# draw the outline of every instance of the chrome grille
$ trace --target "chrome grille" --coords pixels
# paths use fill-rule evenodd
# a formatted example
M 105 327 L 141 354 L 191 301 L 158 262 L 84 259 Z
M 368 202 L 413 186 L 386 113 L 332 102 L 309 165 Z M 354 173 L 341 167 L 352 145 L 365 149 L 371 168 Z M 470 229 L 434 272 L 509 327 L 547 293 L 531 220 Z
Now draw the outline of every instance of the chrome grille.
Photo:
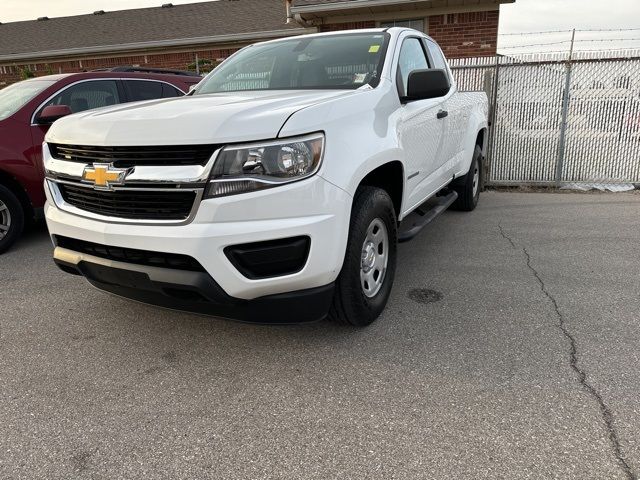
M 94 162 L 105 163 L 111 163 L 117 168 L 127 168 L 135 166 L 168 166 L 205 165 L 220 146 L 216 145 L 161 146 L 119 146 L 115 147 L 95 146 L 84 146 L 48 143 L 48 147 L 53 158 L 73 162 L 89 164 Z
M 168 190 L 142 190 L 124 189 L 112 191 L 102 191 L 91 188 L 63 183 L 56 183 L 62 197 L 65 202 L 82 210 L 101 215 L 126 219 L 165 220 L 186 220 L 190 215 L 196 196 L 196 191 Z

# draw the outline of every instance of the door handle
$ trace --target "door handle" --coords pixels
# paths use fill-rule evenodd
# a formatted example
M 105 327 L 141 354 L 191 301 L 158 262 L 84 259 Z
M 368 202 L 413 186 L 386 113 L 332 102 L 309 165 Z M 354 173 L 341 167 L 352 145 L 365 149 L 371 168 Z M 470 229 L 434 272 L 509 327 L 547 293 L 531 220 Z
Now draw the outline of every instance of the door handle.
M 437 119 L 443 119 L 447 117 L 448 115 L 448 111 L 442 110 L 440 110 L 437 114 Z

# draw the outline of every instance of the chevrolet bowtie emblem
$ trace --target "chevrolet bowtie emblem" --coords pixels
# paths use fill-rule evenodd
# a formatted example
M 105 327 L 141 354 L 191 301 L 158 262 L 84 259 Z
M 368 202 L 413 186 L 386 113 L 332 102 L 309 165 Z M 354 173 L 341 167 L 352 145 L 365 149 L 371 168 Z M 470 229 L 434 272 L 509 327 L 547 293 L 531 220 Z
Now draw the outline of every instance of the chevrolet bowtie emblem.
M 86 166 L 84 169 L 82 178 L 84 181 L 93 183 L 95 189 L 104 190 L 108 190 L 115 185 L 123 185 L 129 169 L 120 169 L 112 167 L 110 164 L 97 164 L 97 163 L 90 166 Z

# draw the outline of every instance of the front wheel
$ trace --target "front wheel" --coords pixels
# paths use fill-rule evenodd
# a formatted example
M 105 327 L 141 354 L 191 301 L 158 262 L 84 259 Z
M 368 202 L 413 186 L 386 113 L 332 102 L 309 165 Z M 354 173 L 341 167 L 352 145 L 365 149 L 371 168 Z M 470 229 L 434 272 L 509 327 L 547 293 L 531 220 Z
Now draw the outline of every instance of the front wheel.
M 4 186 L 0 184 L 0 254 L 8 250 L 21 234 L 24 226 L 24 212 L 20 202 L 13 192 Z
M 336 321 L 356 326 L 365 326 L 371 324 L 383 311 L 389 298 L 395 274 L 397 245 L 397 221 L 393 203 L 387 192 L 379 188 L 366 186 L 358 189 L 355 196 L 351 216 L 349 236 L 342 270 L 337 280 L 333 303 L 329 314 L 330 318 Z

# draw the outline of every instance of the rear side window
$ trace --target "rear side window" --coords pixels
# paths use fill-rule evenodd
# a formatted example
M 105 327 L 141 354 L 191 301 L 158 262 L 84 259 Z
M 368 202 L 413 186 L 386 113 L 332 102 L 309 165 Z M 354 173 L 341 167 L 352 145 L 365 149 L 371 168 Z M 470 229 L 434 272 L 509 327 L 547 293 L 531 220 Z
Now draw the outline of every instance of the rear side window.
M 421 70 L 430 68 L 421 42 L 418 38 L 411 37 L 404 40 L 401 49 L 398 64 L 397 78 L 399 93 L 401 97 L 406 95 L 408 79 L 411 72 L 415 70 Z
M 163 83 L 162 86 L 162 98 L 170 98 L 179 97 L 185 95 L 181 91 L 174 87 L 168 84 Z
M 93 81 L 86 81 L 72 86 L 62 91 L 50 100 L 45 106 L 56 105 L 65 105 L 69 106 L 72 112 L 76 113 L 88 110 L 117 104 L 122 102 L 121 101 L 116 82 L 112 80 L 97 80 Z
M 129 80 L 124 80 L 125 87 L 130 101 L 136 101 L 153 100 L 163 98 L 172 98 L 180 96 L 184 94 L 176 88 L 166 83 L 155 81 Z
M 130 101 L 138 101 L 151 100 L 163 98 L 163 84 L 158 82 L 134 80 L 125 80 L 124 82 L 127 92 Z

